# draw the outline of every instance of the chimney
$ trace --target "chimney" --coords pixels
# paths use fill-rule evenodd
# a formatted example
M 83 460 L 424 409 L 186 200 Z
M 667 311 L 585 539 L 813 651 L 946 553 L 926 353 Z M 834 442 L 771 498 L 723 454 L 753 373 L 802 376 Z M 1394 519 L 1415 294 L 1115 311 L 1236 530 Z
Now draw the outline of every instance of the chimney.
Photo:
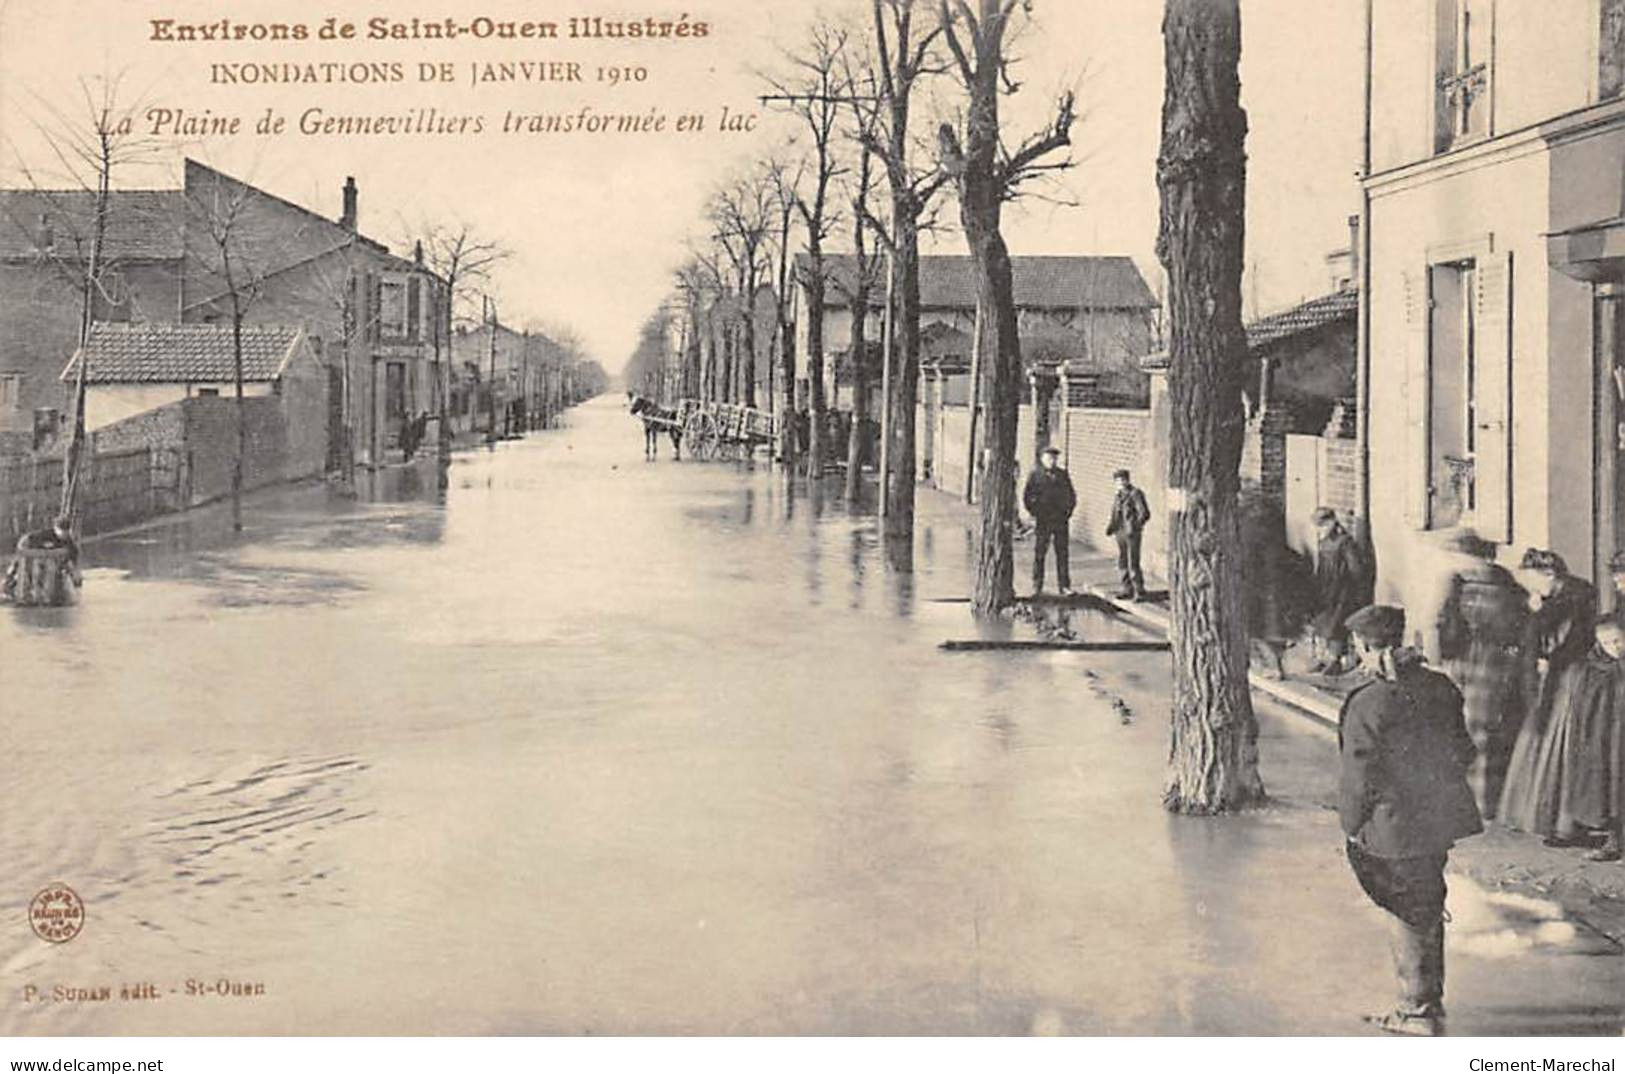
M 339 221 L 340 225 L 352 231 L 356 230 L 357 224 L 357 200 L 358 190 L 353 176 L 346 178 L 343 190 L 343 207 Z
M 1361 214 L 1353 214 L 1347 217 L 1347 222 L 1349 233 L 1349 257 L 1351 284 L 1352 289 L 1356 290 L 1360 289 L 1361 253 Z
M 414 264 L 419 268 L 423 267 L 424 261 L 423 248 L 421 240 L 417 240 L 414 244 L 413 256 Z
M 39 230 L 38 241 L 39 249 L 43 251 L 54 251 L 54 230 L 47 214 L 41 212 L 39 220 Z

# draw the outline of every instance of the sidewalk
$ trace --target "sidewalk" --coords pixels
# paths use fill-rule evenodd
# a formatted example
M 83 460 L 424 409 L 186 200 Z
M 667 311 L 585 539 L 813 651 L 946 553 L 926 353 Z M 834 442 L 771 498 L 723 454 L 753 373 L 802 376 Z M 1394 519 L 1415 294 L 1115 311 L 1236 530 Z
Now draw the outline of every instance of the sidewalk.
M 1487 887 L 1556 902 L 1570 915 L 1620 944 L 1625 944 L 1625 864 L 1587 862 L 1578 851 L 1548 848 L 1538 838 L 1493 825 L 1483 835 L 1464 841 L 1452 854 L 1451 867 Z M 1342 699 L 1355 682 L 1330 680 L 1322 676 L 1291 677 L 1291 660 L 1285 677 L 1279 677 L 1276 668 L 1261 669 L 1256 658 L 1248 676 L 1254 691 L 1280 703 L 1323 729 L 1336 730 Z M 1116 560 L 1074 540 L 1072 548 L 1072 568 L 1077 589 L 1113 603 L 1121 614 L 1166 637 L 1170 623 L 1165 581 L 1148 577 L 1148 587 L 1158 598 L 1145 604 L 1117 599 Z M 1027 578 L 1031 559 L 1018 555 L 1018 578 Z M 1335 764 L 1335 756 L 1328 753 L 1327 764 Z M 1024 552 L 1030 556 L 1030 540 Z

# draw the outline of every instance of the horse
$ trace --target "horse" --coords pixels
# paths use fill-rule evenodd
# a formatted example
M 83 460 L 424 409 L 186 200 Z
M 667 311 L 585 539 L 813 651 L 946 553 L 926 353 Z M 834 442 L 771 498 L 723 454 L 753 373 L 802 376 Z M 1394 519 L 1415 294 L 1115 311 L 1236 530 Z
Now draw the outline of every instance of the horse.
M 653 400 L 629 393 L 630 403 L 629 408 L 631 415 L 640 417 L 643 422 L 645 438 L 645 460 L 655 460 L 658 454 L 658 438 L 662 429 L 669 434 L 674 448 L 674 458 L 681 458 L 681 429 L 677 422 L 677 410 L 661 406 Z

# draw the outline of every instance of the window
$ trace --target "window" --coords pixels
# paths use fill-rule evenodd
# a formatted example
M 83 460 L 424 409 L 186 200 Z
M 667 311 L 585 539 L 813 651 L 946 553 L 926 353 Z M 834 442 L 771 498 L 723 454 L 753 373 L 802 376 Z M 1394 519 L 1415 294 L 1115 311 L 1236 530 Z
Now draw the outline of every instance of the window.
M 1433 528 L 1446 528 L 1472 522 L 1476 505 L 1474 468 L 1477 426 L 1475 350 L 1475 265 L 1470 261 L 1435 266 L 1432 270 L 1431 367 L 1429 418 L 1429 519 Z
M 399 339 L 406 337 L 408 310 L 406 280 L 399 278 L 386 278 L 381 281 L 379 296 L 379 318 L 381 335 L 386 338 Z
M 217 398 L 220 394 L 220 390 L 215 387 L 200 387 L 196 389 L 196 397 L 201 398 Z
M 1513 444 L 1513 277 L 1511 252 L 1493 250 L 1488 240 L 1468 244 L 1477 252 L 1442 255 L 1419 273 L 1404 273 L 1406 337 L 1406 515 L 1415 529 L 1444 528 L 1471 523 L 1481 536 L 1505 545 L 1513 540 L 1512 448 Z
M 1492 0 L 1436 0 L 1435 150 L 1441 152 L 1490 135 L 1490 87 L 1493 32 Z
M 21 402 L 22 373 L 0 373 L 0 410 L 10 410 L 18 408 Z

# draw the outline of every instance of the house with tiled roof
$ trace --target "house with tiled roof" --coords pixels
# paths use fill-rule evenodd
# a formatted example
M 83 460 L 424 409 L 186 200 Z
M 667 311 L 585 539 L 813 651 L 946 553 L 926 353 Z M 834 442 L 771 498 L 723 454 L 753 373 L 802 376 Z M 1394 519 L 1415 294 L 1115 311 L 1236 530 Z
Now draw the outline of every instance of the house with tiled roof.
M 231 327 L 215 324 L 130 324 L 96 323 L 85 346 L 76 351 L 59 378 L 70 387 L 77 383 L 81 361 L 85 363 L 87 430 L 93 431 L 138 414 L 188 398 L 222 398 L 235 396 L 236 351 Z M 303 330 L 295 327 L 252 325 L 242 329 L 242 374 L 245 398 L 273 396 L 285 378 L 301 375 L 319 380 L 324 370 Z
M 66 410 L 56 375 L 78 341 L 84 289 L 84 272 L 95 229 L 95 195 L 89 191 L 0 190 L 0 452 L 29 450 L 53 437 Z M 116 190 L 109 195 L 102 254 L 102 285 L 93 292 L 93 320 L 124 323 L 180 319 L 185 199 L 181 190 Z
M 144 450 L 154 471 L 170 475 L 161 488 L 163 504 L 183 508 L 228 496 L 233 486 L 241 425 L 244 488 L 319 475 L 324 471 L 330 439 L 326 370 L 305 330 L 296 326 L 244 325 L 240 335 L 243 400 L 235 399 L 238 342 L 230 325 L 199 323 L 97 324 L 59 375 L 66 394 L 75 390 L 82 370 L 86 386 L 86 422 L 92 452 L 101 455 Z
M 347 454 L 363 465 L 383 463 L 399 442 L 400 431 L 413 414 L 438 410 L 438 362 L 450 355 L 441 281 L 416 258 L 404 259 L 359 230 L 359 196 L 353 178 L 344 181 L 340 213 L 334 219 L 193 160 L 186 160 L 180 189 L 113 191 L 105 220 L 103 285 L 93 294 L 91 321 L 132 324 L 230 324 L 235 293 L 245 325 L 298 325 L 326 372 L 326 390 L 333 405 L 330 466 L 337 469 Z M 57 375 L 78 345 L 84 274 L 96 218 L 94 195 L 81 191 L 0 190 L 0 450 L 41 446 L 70 409 Z M 236 287 L 228 286 L 223 262 L 229 253 Z
M 1153 314 L 1159 304 L 1131 257 L 1111 255 L 1028 255 L 1011 257 L 1018 323 L 1028 364 L 1073 361 L 1129 397 L 1144 396 L 1145 378 L 1137 363 L 1153 346 Z M 965 396 L 977 302 L 974 264 L 967 255 L 923 255 L 920 260 L 922 365 L 940 374 L 942 391 L 950 403 Z M 851 292 L 859 267 L 855 256 L 838 254 L 825 256 L 826 297 L 823 337 L 828 398 L 841 408 L 851 407 L 850 387 L 839 371 L 847 370 L 851 317 L 844 296 Z M 797 287 L 794 302 L 798 392 L 803 390 L 807 371 L 805 287 Z M 883 279 L 870 289 L 870 336 L 877 336 L 886 291 Z M 804 255 L 795 261 L 798 278 L 805 279 L 811 265 Z

